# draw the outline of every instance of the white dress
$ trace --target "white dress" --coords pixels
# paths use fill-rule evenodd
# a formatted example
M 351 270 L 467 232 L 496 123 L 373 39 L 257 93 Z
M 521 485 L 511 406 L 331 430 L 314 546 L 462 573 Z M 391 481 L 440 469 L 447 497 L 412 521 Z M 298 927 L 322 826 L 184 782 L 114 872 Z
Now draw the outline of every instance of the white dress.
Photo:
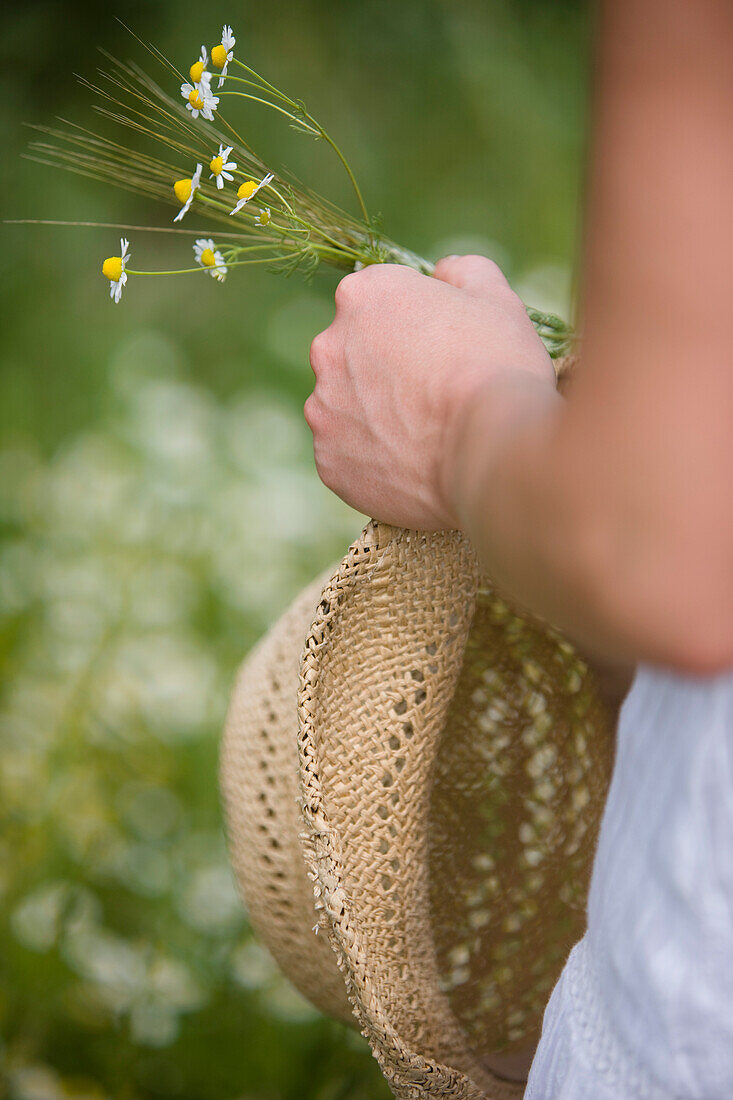
M 618 733 L 617 761 L 600 834 L 588 906 L 588 932 L 572 952 L 546 1009 L 542 1034 L 525 1093 L 525 1100 L 733 1100 L 733 671 L 707 680 L 641 667 L 622 710 Z

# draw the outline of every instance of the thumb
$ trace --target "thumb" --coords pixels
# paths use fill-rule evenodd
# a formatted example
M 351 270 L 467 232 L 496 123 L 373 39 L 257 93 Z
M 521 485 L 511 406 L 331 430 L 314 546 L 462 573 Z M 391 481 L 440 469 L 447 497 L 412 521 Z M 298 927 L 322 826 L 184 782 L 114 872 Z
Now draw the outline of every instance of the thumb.
M 434 277 L 455 287 L 480 295 L 488 295 L 494 293 L 498 287 L 507 286 L 507 281 L 498 265 L 488 258 L 480 255 L 450 255 L 438 261 L 434 271 Z

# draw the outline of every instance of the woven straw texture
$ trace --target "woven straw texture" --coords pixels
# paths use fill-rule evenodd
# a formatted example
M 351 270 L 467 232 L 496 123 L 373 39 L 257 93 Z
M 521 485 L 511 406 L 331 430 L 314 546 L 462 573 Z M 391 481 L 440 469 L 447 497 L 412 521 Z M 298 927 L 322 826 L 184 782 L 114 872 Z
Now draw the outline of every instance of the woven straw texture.
M 612 764 L 613 722 L 599 700 L 592 674 L 557 633 L 514 611 L 482 581 L 475 552 L 461 534 L 410 532 L 370 523 L 332 575 L 306 590 L 247 659 L 237 682 L 225 730 L 221 778 L 233 860 L 253 924 L 287 975 L 322 1010 L 360 1026 L 397 1098 L 458 1097 L 468 1100 L 507 1100 L 523 1095 L 523 1073 L 538 1039 L 546 998 L 585 922 L 585 903 L 595 843 Z
M 229 707 L 220 760 L 220 777 L 234 871 L 246 902 L 251 923 L 288 977 L 322 1012 L 354 1023 L 345 988 L 326 936 L 314 936 L 312 929 L 316 922 L 312 884 L 307 877 L 299 839 L 303 827 L 298 805 L 297 690 L 302 646 L 328 575 L 319 578 L 305 589 L 250 654 L 240 670 Z
M 494 1053 L 532 1049 L 538 1037 L 544 1003 L 570 948 L 584 931 L 584 905 L 596 835 L 611 766 L 612 727 L 595 695 L 589 673 L 567 644 L 544 628 L 514 614 L 487 589 L 480 591 L 476 557 L 467 540 L 456 533 L 425 534 L 369 525 L 325 590 L 303 654 L 299 703 L 300 768 L 307 860 L 314 876 L 323 925 L 332 941 L 358 1021 L 396 1096 L 508 1097 L 521 1095 L 521 1087 L 501 1080 L 489 1069 Z

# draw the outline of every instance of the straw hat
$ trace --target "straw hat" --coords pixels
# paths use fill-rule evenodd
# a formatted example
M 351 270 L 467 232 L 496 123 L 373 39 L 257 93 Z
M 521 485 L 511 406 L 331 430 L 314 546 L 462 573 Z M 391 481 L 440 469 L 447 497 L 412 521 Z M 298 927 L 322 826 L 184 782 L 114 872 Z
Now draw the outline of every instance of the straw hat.
M 406 531 L 371 522 L 337 568 L 305 589 L 250 655 L 239 672 L 222 746 L 221 779 L 232 858 L 253 925 L 288 977 L 322 1011 L 355 1024 L 365 1035 L 396 1097 L 441 1097 L 502 1100 L 521 1096 L 547 998 L 571 947 L 584 932 L 586 896 L 597 833 L 612 765 L 615 724 L 589 668 L 558 632 L 514 610 L 482 578 L 476 553 L 461 533 Z

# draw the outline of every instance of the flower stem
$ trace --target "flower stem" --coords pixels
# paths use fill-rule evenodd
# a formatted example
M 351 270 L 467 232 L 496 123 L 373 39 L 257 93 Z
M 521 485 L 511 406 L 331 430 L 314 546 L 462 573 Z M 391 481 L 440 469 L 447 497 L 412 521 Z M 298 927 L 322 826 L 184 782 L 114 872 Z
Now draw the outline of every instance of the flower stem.
M 142 271 L 126 268 L 127 274 L 139 276 L 164 275 L 174 275 L 204 272 L 216 270 L 223 265 L 212 265 L 211 267 L 199 266 L 187 269 L 182 269 L 163 271 Z M 234 261 L 225 265 L 229 267 L 249 265 L 259 263 L 275 263 L 284 257 L 268 257 L 239 261 Z
M 269 101 L 245 92 L 232 91 L 228 92 L 224 91 L 219 93 L 220 96 L 225 95 L 231 95 L 249 99 L 267 106 L 281 113 L 299 125 L 304 125 L 301 120 L 290 112 L 279 106 Z M 318 131 L 306 124 L 305 125 L 310 132 L 318 134 Z
M 369 216 L 363 196 L 353 172 L 341 149 L 315 118 L 307 110 L 304 104 L 298 104 L 276 88 L 248 66 L 239 60 L 235 59 L 238 64 L 258 81 L 262 87 L 302 114 L 302 118 L 297 117 L 274 104 L 254 96 L 247 97 L 280 111 L 312 133 L 326 141 L 331 147 L 341 162 L 350 180 L 357 198 L 364 222 L 368 228 L 370 224 Z M 233 94 L 247 95 L 245 93 L 228 93 Z

